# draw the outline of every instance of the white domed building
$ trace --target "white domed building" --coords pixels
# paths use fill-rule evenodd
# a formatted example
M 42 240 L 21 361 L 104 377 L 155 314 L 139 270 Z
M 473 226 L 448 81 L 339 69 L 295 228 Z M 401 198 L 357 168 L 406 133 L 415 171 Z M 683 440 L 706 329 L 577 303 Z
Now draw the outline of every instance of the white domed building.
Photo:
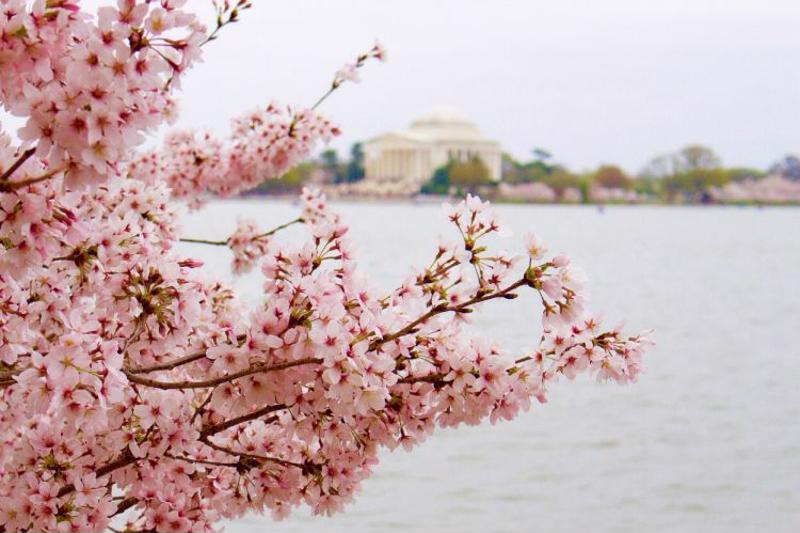
M 486 137 L 474 123 L 461 113 L 453 110 L 439 109 L 416 120 L 405 130 L 385 133 L 364 143 L 365 167 L 365 179 L 359 184 L 359 188 L 385 194 L 406 194 L 418 192 L 421 185 L 431 178 L 435 170 L 450 160 L 465 161 L 478 156 L 488 168 L 492 179 L 499 180 L 501 176 L 501 151 L 499 143 Z

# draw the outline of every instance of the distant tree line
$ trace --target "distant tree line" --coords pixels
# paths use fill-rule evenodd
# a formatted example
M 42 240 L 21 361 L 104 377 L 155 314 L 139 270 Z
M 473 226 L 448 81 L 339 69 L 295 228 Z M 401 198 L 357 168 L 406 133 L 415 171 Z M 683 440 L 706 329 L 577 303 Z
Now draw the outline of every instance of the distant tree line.
M 766 172 L 759 169 L 740 167 L 725 167 L 720 158 L 713 150 L 705 146 L 693 144 L 673 152 L 655 157 L 636 175 L 630 175 L 618 165 L 605 164 L 586 172 L 574 172 L 553 160 L 552 154 L 546 150 L 539 148 L 533 150 L 531 159 L 524 161 L 517 160 L 509 154 L 503 154 L 502 171 L 502 182 L 511 185 L 530 183 L 541 183 L 550 187 L 559 199 L 569 190 L 577 191 L 584 202 L 591 201 L 592 191 L 598 188 L 636 193 L 639 197 L 664 202 L 701 202 L 709 200 L 709 191 L 729 184 L 761 179 L 770 174 L 779 174 L 789 179 L 800 181 L 800 158 L 790 155 L 771 165 Z M 464 181 L 463 170 L 476 167 L 477 162 L 461 163 L 452 161 L 437 170 L 431 180 L 423 186 L 421 192 L 431 194 L 456 194 L 478 190 L 489 196 L 498 184 L 491 181 L 488 174 L 473 171 L 467 175 L 472 179 Z
M 475 193 L 482 187 L 492 184 L 490 170 L 478 156 L 473 156 L 466 161 L 460 161 L 452 159 L 446 164 L 436 169 L 430 181 L 422 185 L 420 192 L 424 194 L 453 194 L 461 196 L 467 193 Z
M 771 165 L 766 171 L 752 168 L 724 166 L 719 156 L 711 149 L 702 145 L 692 144 L 673 152 L 653 157 L 636 176 L 629 174 L 618 165 L 604 164 L 590 171 L 576 172 L 554 161 L 553 155 L 545 149 L 535 147 L 528 160 L 520 161 L 505 152 L 502 159 L 502 182 L 510 186 L 534 183 L 546 184 L 555 194 L 556 199 L 564 198 L 568 192 L 580 194 L 580 200 L 586 202 L 592 201 L 592 191 L 599 189 L 635 193 L 638 197 L 663 202 L 703 202 L 708 200 L 710 191 L 724 187 L 728 184 L 763 179 L 766 175 L 779 174 L 790 180 L 800 181 L 800 156 L 788 155 Z M 342 160 L 335 149 L 325 150 L 314 160 L 300 164 L 280 178 L 265 181 L 253 192 L 265 194 L 293 194 L 308 184 L 344 184 L 357 182 L 365 178 L 363 144 L 354 142 L 347 158 Z M 494 195 L 499 183 L 492 180 L 489 168 L 479 157 L 475 156 L 465 161 L 451 160 L 435 170 L 430 179 L 421 186 L 420 193 L 427 194 L 460 196 L 468 193 L 477 193 L 490 197 Z

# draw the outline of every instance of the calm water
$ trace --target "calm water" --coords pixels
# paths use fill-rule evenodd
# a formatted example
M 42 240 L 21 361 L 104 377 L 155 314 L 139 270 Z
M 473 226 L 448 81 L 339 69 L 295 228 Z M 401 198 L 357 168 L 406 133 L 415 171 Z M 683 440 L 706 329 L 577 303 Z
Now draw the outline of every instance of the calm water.
M 439 432 L 412 453 L 387 453 L 355 503 L 335 518 L 316 518 L 301 510 L 285 522 L 275 523 L 267 516 L 253 516 L 226 525 L 229 532 L 259 531 L 562 530 L 648 530 L 783 531 L 800 529 L 800 269 L 800 209 L 612 207 L 601 213 L 589 207 L 498 206 L 498 212 L 516 233 L 504 246 L 514 247 L 526 229 L 534 229 L 557 251 L 567 251 L 589 276 L 593 304 L 611 323 L 626 317 L 629 330 L 655 327 L 657 345 L 648 359 L 648 371 L 635 386 L 600 385 L 588 380 L 559 384 L 551 392 L 549 404 L 537 407 L 511 423 Z M 451 234 L 436 205 L 342 204 L 337 207 L 349 220 L 363 267 L 387 288 L 394 286 L 411 265 L 428 261 L 438 234 Z M 256 218 L 267 228 L 295 217 L 298 208 L 285 203 L 248 201 L 215 204 L 188 218 L 186 236 L 226 237 L 240 215 Z M 532 315 L 539 310 L 531 297 L 488 305 L 479 324 L 491 337 L 505 339 L 509 350 L 533 345 L 539 333 Z M 229 258 L 225 252 L 187 244 L 186 250 L 214 265 L 225 276 Z M 235 281 L 254 300 L 258 298 L 259 278 L 256 274 Z

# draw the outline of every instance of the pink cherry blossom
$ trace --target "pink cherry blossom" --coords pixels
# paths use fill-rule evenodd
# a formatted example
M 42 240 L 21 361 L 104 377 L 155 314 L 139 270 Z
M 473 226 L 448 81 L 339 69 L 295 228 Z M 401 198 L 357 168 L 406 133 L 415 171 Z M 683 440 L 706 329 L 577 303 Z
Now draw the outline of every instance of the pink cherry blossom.
M 617 327 L 606 331 L 588 310 L 582 276 L 565 255 L 548 258 L 540 239 L 527 236 L 522 255 L 495 249 L 489 242 L 505 228 L 487 203 L 473 196 L 445 209 L 451 235 L 394 290 L 382 289 L 359 266 L 346 224 L 318 190 L 304 189 L 296 218 L 269 230 L 244 219 L 227 239 L 182 238 L 232 254 L 235 273 L 257 268 L 264 279 L 258 304 L 244 305 L 233 288 L 209 276 L 201 261 L 181 253 L 183 205 L 198 209 L 209 195 L 230 196 L 282 174 L 340 131 L 315 109 L 345 81 L 355 81 L 369 58 L 384 60 L 387 52 L 378 44 L 334 76 L 329 92 L 310 108 L 271 104 L 236 118 L 228 139 L 197 132 L 170 132 L 161 149 L 136 152 L 148 135 L 175 115 L 174 91 L 208 43 L 252 5 L 246 0 L 216 1 L 217 25 L 210 33 L 186 9 L 186 0 L 120 0 L 90 15 L 74 0 L 4 0 L 0 22 L 0 103 L 24 122 L 18 145 L 0 131 L 0 442 L 0 531 L 102 531 L 109 527 L 139 531 L 212 531 L 220 521 L 267 510 L 279 519 L 303 504 L 323 515 L 343 510 L 377 466 L 381 449 L 414 448 L 437 428 L 506 420 L 548 398 L 548 386 L 563 375 L 570 381 L 583 373 L 624 384 L 634 382 L 642 371 L 648 335 L 626 335 Z M 541 336 L 534 332 L 529 353 L 511 354 L 497 341 L 470 333 L 464 326 L 484 302 L 532 295 L 531 306 L 541 305 Z M 281 231 L 302 225 L 290 240 Z

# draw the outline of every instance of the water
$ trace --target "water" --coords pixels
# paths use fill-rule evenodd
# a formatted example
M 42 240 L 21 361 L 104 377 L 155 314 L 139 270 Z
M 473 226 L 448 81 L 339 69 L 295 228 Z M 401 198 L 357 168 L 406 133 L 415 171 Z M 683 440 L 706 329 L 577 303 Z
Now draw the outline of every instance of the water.
M 556 250 L 568 251 L 589 277 L 594 309 L 602 310 L 609 323 L 626 317 L 628 330 L 655 327 L 657 345 L 647 359 L 648 371 L 636 386 L 622 387 L 585 380 L 555 386 L 546 405 L 537 407 L 512 422 L 439 432 L 412 452 L 386 453 L 354 504 L 333 518 L 315 518 L 302 509 L 280 524 L 265 516 L 252 516 L 225 525 L 228 531 L 515 531 L 596 530 L 783 531 L 800 529 L 800 369 L 800 272 L 800 209 L 609 207 L 602 214 L 592 207 L 542 206 L 498 206 L 499 213 L 517 235 L 504 244 L 511 249 L 526 229 L 534 229 Z M 363 267 L 387 288 L 397 285 L 410 265 L 428 261 L 438 234 L 451 234 L 436 205 L 341 204 L 336 207 L 348 218 Z M 219 238 L 229 235 L 239 214 L 257 218 L 266 229 L 296 216 L 297 207 L 272 201 L 218 202 L 186 220 L 186 235 Z M 479 325 L 491 337 L 504 339 L 512 351 L 532 345 L 539 333 L 532 316 L 538 309 L 533 297 L 488 304 Z M 226 251 L 185 244 L 186 251 L 203 258 L 221 273 L 228 271 Z M 256 273 L 235 281 L 252 302 L 258 299 L 259 277 Z

